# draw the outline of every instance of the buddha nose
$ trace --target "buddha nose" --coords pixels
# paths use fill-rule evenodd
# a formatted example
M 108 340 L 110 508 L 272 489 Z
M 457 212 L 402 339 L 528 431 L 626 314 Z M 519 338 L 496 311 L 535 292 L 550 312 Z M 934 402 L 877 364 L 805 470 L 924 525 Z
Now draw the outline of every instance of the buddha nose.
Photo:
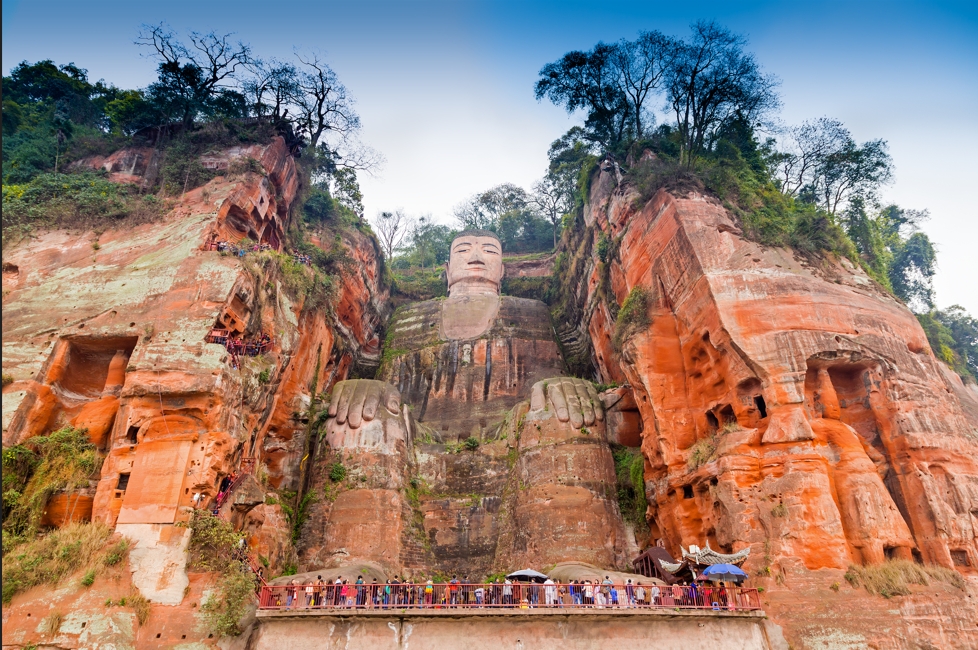
M 478 262 L 485 263 L 484 254 L 481 248 L 477 246 L 473 248 L 472 253 L 469 258 L 469 262 Z

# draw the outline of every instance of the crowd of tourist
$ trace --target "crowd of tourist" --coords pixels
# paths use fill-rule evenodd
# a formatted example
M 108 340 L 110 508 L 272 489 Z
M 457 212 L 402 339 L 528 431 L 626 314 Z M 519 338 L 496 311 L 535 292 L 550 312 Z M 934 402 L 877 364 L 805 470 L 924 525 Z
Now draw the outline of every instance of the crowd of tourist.
M 255 338 L 247 340 L 239 336 L 232 335 L 228 330 L 213 329 L 208 336 L 207 342 L 223 345 L 229 353 L 229 361 L 233 368 L 238 368 L 240 364 L 239 357 L 244 356 L 254 357 L 262 355 L 271 347 L 272 341 L 271 337 L 262 330 Z
M 243 257 L 250 252 L 255 253 L 272 250 L 272 246 L 267 243 L 242 243 L 236 244 L 232 242 L 223 240 L 211 239 L 206 243 L 206 250 L 228 254 L 238 257 Z M 293 261 L 299 264 L 308 265 L 311 263 L 311 256 L 293 251 L 290 255 Z
M 319 577 L 311 584 L 299 584 L 295 578 L 285 586 L 266 587 L 261 607 L 290 609 L 341 608 L 456 608 L 460 607 L 557 608 L 573 607 L 602 609 L 611 608 L 662 607 L 733 609 L 754 607 L 751 599 L 739 589 L 713 583 L 665 585 L 628 580 L 617 584 L 607 575 L 603 581 L 572 580 L 568 583 L 558 583 L 549 578 L 543 583 L 526 583 L 500 579 L 487 583 L 470 583 L 467 577 L 459 578 L 455 575 L 450 581 L 435 583 L 430 579 L 420 584 L 396 577 L 387 582 L 367 581 L 360 575 L 352 582 L 341 576 L 330 582 Z

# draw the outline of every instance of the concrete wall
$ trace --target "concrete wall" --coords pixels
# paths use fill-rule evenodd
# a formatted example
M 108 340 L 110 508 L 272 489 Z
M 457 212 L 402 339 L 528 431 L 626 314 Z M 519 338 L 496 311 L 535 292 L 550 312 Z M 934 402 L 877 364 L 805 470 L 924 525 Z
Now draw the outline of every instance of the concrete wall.
M 362 612 L 355 615 L 296 612 L 260 612 L 249 646 L 253 650 L 267 650 L 284 648 L 363 650 L 452 650 L 481 648 L 525 650 L 588 650 L 606 647 L 676 647 L 685 650 L 788 650 L 780 629 L 761 614 L 662 612 L 628 612 L 601 610 L 564 614 L 543 610 L 532 610 L 524 613 L 502 612 L 473 613 L 442 611 L 397 614 Z

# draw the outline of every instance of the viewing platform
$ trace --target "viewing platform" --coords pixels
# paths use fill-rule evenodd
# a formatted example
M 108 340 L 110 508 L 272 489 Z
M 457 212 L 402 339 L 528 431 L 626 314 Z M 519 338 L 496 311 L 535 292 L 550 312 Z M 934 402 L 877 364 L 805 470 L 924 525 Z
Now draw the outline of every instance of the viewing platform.
M 530 650 L 586 650 L 611 645 L 674 645 L 689 650 L 788 650 L 780 628 L 770 622 L 761 607 L 758 589 L 733 587 L 709 589 L 659 585 L 657 597 L 653 585 L 632 585 L 631 597 L 627 585 L 591 585 L 591 599 L 600 588 L 615 589 L 619 604 L 597 605 L 570 591 L 569 584 L 463 585 L 434 584 L 362 585 L 362 596 L 355 585 L 348 585 L 345 597 L 340 587 L 340 598 L 353 598 L 351 606 L 337 604 L 336 585 L 321 586 L 314 605 L 306 594 L 305 585 L 262 586 L 252 650 L 270 650 L 285 647 L 342 647 L 348 650 L 383 650 L 480 648 Z M 482 603 L 476 602 L 476 589 L 481 589 Z M 425 589 L 430 587 L 430 599 L 425 600 Z M 506 588 L 512 588 L 512 605 Z M 295 594 L 289 605 L 290 588 Z

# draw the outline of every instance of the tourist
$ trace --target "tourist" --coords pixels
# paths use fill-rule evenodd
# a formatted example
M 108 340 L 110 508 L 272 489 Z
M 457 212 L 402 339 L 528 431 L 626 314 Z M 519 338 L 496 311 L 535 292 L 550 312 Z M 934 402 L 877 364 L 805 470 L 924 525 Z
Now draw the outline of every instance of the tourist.
M 375 609 L 380 606 L 382 594 L 376 578 L 373 578 L 368 596 L 368 600 Z
M 545 605 L 548 607 L 554 607 L 557 603 L 557 590 L 554 581 L 548 577 L 544 583 L 545 599 Z
M 291 578 L 286 589 L 287 599 L 287 608 L 291 610 L 291 608 L 296 596 L 296 580 Z
M 615 585 L 611 585 L 608 587 L 609 593 L 609 605 L 614 608 L 618 608 L 619 604 L 619 589 Z
M 424 602 L 425 606 L 430 607 L 433 603 L 433 598 L 434 592 L 433 583 L 430 577 L 426 582 L 424 588 Z
M 309 608 L 313 606 L 314 602 L 314 585 L 310 582 L 304 586 L 305 602 L 304 607 Z
M 653 584 L 651 588 L 651 605 L 658 606 L 662 604 L 661 599 L 661 592 L 659 587 L 657 584 Z
M 695 580 L 691 582 L 689 589 L 689 593 L 690 605 L 695 607 L 700 604 L 699 600 L 699 596 Z
M 476 606 L 482 609 L 484 602 L 484 589 L 482 585 L 477 585 L 474 591 L 475 601 Z
M 583 598 L 585 608 L 586 607 L 593 607 L 594 603 L 594 588 L 591 580 L 586 580 L 585 582 Z
M 573 605 L 576 606 L 580 606 L 582 603 L 582 599 L 581 588 L 577 580 L 571 580 L 568 587 L 570 597 Z
M 314 598 L 313 607 L 322 607 L 323 603 L 323 599 L 324 583 L 321 575 L 318 575 L 315 585 L 314 592 Z
M 626 606 L 630 607 L 635 605 L 635 595 L 634 586 L 631 579 L 628 579 L 626 583 L 625 589 L 626 593 Z
M 338 576 L 334 582 L 334 585 L 331 591 L 331 602 L 334 608 L 340 605 L 341 591 L 342 580 L 342 576 Z
M 641 582 L 638 582 L 635 588 L 635 604 L 638 606 L 642 606 L 646 605 L 645 599 L 646 593 L 644 588 Z
M 364 582 L 362 576 L 358 576 L 355 583 L 356 587 L 355 596 L 356 594 L 356 604 L 357 608 L 363 607 L 365 604 L 365 593 Z
M 450 604 L 453 608 L 457 608 L 458 602 L 459 581 L 454 573 L 449 583 L 449 600 Z
M 513 590 L 512 583 L 507 577 L 504 582 L 503 591 L 503 604 L 511 606 L 513 605 Z

